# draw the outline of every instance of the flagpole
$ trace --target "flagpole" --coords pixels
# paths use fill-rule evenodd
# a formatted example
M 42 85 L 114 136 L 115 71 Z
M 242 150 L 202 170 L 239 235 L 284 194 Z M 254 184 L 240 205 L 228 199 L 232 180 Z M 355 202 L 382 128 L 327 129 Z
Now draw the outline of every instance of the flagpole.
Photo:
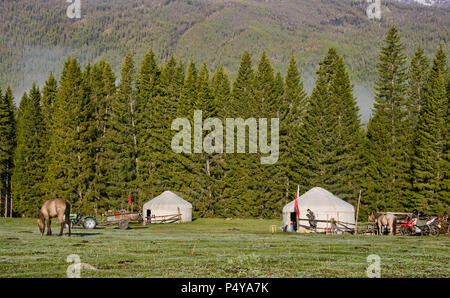
M 297 210 L 296 214 L 297 218 L 297 231 L 298 233 L 299 223 L 299 217 L 300 219 L 299 214 L 298 200 L 299 194 L 299 186 L 298 184 L 297 196 L 296 194 Z

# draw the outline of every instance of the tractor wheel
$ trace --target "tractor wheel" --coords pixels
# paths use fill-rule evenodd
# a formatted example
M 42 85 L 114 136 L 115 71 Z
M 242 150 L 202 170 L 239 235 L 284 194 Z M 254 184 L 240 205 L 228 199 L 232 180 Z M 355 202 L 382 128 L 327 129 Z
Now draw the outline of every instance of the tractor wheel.
M 124 220 L 120 220 L 118 223 L 119 228 L 123 230 L 128 229 L 128 221 Z
M 83 227 L 86 229 L 94 229 L 96 227 L 97 223 L 95 219 L 91 217 L 89 217 L 85 219 L 83 223 Z

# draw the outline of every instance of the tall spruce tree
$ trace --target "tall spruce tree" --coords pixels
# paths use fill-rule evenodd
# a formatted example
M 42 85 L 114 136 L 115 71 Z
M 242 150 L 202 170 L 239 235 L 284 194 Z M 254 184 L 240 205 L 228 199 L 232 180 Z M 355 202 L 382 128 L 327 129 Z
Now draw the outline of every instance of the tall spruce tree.
M 247 187 L 250 191 L 247 192 L 248 196 L 243 197 L 244 202 L 247 201 L 246 203 L 250 216 L 255 217 L 272 217 L 279 215 L 279 211 L 283 206 L 281 204 L 285 195 L 283 183 L 285 178 L 285 172 L 281 170 L 282 168 L 279 158 L 271 164 L 262 164 L 262 157 L 268 157 L 267 153 L 261 152 L 257 154 L 245 154 L 245 159 L 249 172 L 249 179 Z M 275 76 L 273 69 L 265 52 L 263 52 L 258 63 L 258 67 L 254 77 L 253 90 L 253 100 L 255 104 L 252 110 L 252 117 L 257 118 L 259 131 L 258 140 L 259 150 L 261 151 L 261 144 L 265 144 L 269 145 L 272 141 L 272 136 L 277 134 L 272 126 L 272 119 L 279 119 L 279 106 L 284 89 L 280 75 Z M 261 122 L 258 118 L 267 118 L 267 134 L 266 139 L 261 138 Z
M 243 217 L 250 215 L 248 206 L 246 202 L 252 197 L 252 185 L 247 183 L 251 180 L 251 170 L 245 160 L 245 154 L 237 153 L 236 130 L 235 130 L 233 154 L 228 151 L 229 145 L 225 139 L 224 143 L 226 154 L 224 155 L 225 161 L 225 171 L 223 179 L 223 186 L 224 188 L 222 200 L 216 203 L 217 210 L 217 214 L 224 217 L 239 216 Z M 243 53 L 236 78 L 233 83 L 229 104 L 225 111 L 225 117 L 230 118 L 238 118 L 247 119 L 254 116 L 252 112 L 254 107 L 253 97 L 254 71 L 252 67 L 251 55 L 247 52 Z M 248 140 L 245 148 L 248 153 Z
M 50 138 L 53 125 L 53 120 L 54 112 L 56 104 L 56 98 L 58 90 L 57 81 L 51 72 L 42 90 L 41 105 L 42 116 L 44 124 L 45 134 L 43 142 L 43 146 L 46 153 L 45 158 L 45 164 L 46 172 L 49 163 L 52 157 L 47 153 L 50 147 Z
M 408 73 L 408 96 L 406 121 L 407 147 L 407 154 L 409 157 L 411 168 L 413 162 L 412 158 L 414 154 L 414 143 L 416 136 L 416 132 L 420 117 L 421 112 L 425 104 L 425 85 L 427 81 L 429 67 L 428 60 L 425 56 L 424 51 L 421 47 L 419 47 L 412 58 Z M 409 189 L 405 190 L 405 197 L 404 201 L 407 206 L 416 206 L 416 196 L 413 191 L 412 182 L 413 179 L 412 174 L 412 170 L 410 170 L 411 174 L 409 181 L 410 185 Z
M 75 58 L 68 58 L 64 66 L 60 81 L 53 117 L 53 124 L 51 132 L 49 153 L 50 159 L 45 179 L 44 190 L 48 198 L 67 198 L 75 208 L 90 213 L 93 207 L 90 203 L 92 196 L 90 185 L 94 175 L 93 151 L 94 129 L 92 122 L 92 105 L 90 101 L 90 87 L 88 81 L 90 69 L 88 66 L 83 73 Z
M 414 206 L 418 208 L 422 214 L 430 215 L 442 213 L 448 209 L 449 203 L 448 197 L 441 197 L 442 193 L 440 188 L 445 188 L 444 184 L 445 172 L 446 141 L 445 136 L 448 124 L 447 120 L 448 98 L 446 92 L 446 86 L 444 78 L 444 73 L 446 65 L 446 56 L 441 47 L 436 55 L 425 86 L 424 95 L 425 102 L 421 112 L 419 123 L 417 127 L 415 142 L 414 153 L 412 160 L 412 177 L 414 200 Z
M 299 174 L 295 168 L 296 162 L 293 157 L 297 143 L 299 142 L 299 132 L 302 119 L 305 113 L 307 101 L 307 95 L 295 58 L 292 56 L 289 63 L 285 80 L 285 91 L 282 97 L 279 110 L 280 126 L 280 162 L 285 172 L 285 196 L 282 203 L 287 203 L 297 191 L 297 184 L 300 179 Z
M 226 111 L 229 107 L 230 103 L 229 104 L 231 90 L 229 78 L 222 64 L 216 70 L 212 78 L 211 85 L 211 89 L 212 95 L 217 106 L 217 116 L 223 120 L 225 119 Z
M 158 101 L 160 106 L 160 110 L 164 111 L 161 116 L 156 117 L 156 120 L 160 118 L 163 123 L 158 140 L 162 145 L 157 150 L 164 149 L 163 157 L 160 161 L 162 166 L 160 167 L 158 172 L 159 178 L 158 188 L 154 194 L 157 195 L 164 190 L 171 189 L 181 195 L 186 194 L 187 186 L 180 177 L 183 176 L 189 181 L 190 180 L 187 169 L 184 165 L 189 164 L 190 157 L 182 154 L 177 154 L 172 151 L 171 144 L 171 140 L 176 132 L 171 130 L 172 121 L 179 117 L 183 118 L 187 116 L 187 112 L 183 109 L 181 98 L 184 86 L 184 79 L 185 72 L 184 65 L 181 61 L 177 64 L 175 59 L 172 55 L 162 68 L 161 75 L 161 86 L 162 94 Z M 156 147 L 160 145 L 155 143 Z M 192 199 L 187 197 L 190 201 Z
M 299 129 L 297 142 L 294 146 L 295 150 L 293 154 L 293 164 L 292 168 L 297 174 L 298 183 L 301 190 L 306 191 L 313 187 L 320 186 L 328 190 L 347 201 L 353 202 L 359 190 L 362 140 L 361 127 L 356 101 L 352 94 L 352 86 L 343 59 L 337 53 L 335 49 L 330 49 L 326 57 L 322 60 L 317 74 L 316 85 L 308 101 L 306 111 L 301 121 L 302 125 Z
M 57 91 L 57 81 L 54 77 L 51 72 L 42 90 L 42 96 L 41 103 L 43 119 L 46 127 L 49 132 L 53 124 L 53 115 L 55 107 L 56 101 Z
M 108 198 L 108 207 L 113 208 L 125 208 L 128 196 L 131 195 L 133 201 L 137 195 L 137 187 L 136 183 L 137 173 L 137 142 L 135 116 L 136 93 L 135 78 L 136 77 L 132 53 L 128 51 L 121 68 L 120 80 L 116 94 L 112 99 L 111 108 L 111 112 L 108 121 L 108 129 L 105 136 L 105 142 L 106 146 L 105 151 L 109 165 L 109 179 L 107 187 Z
M 367 162 L 363 201 L 366 206 L 380 211 L 397 210 L 402 210 L 408 206 L 405 192 L 408 188 L 409 161 L 407 127 L 408 123 L 406 115 L 408 101 L 407 96 L 407 77 L 406 58 L 403 52 L 403 47 L 400 41 L 400 36 L 396 28 L 392 26 L 387 33 L 385 44 L 381 50 L 378 68 L 378 79 L 375 84 L 375 101 L 372 118 L 368 121 L 367 134 L 366 154 Z
M 112 103 L 116 92 L 115 77 L 110 65 L 105 61 L 101 61 L 97 64 L 93 65 L 90 74 L 89 83 L 91 87 L 90 98 L 92 106 L 92 124 L 94 131 L 94 139 L 92 144 L 94 157 L 94 175 L 90 187 L 92 194 L 91 200 L 96 208 L 103 210 L 107 207 L 109 198 L 108 193 L 108 185 L 111 178 L 110 166 L 111 161 L 108 155 L 106 139 L 107 133 L 110 128 L 109 125 L 111 115 Z
M 418 124 L 421 110 L 425 103 L 424 94 L 424 90 L 425 84 L 427 80 L 429 68 L 428 60 L 425 55 L 423 50 L 420 46 L 415 53 L 412 59 L 408 74 L 408 102 L 407 106 L 408 118 L 410 122 L 408 126 L 410 130 L 414 131 L 417 124 Z
M 446 84 L 446 107 L 444 107 L 446 113 L 445 116 L 445 123 L 444 127 L 445 131 L 445 144 L 443 157 L 442 162 L 442 170 L 444 174 L 441 185 L 439 193 L 440 198 L 444 199 L 443 206 L 444 212 L 449 215 L 450 211 L 449 209 L 450 203 L 449 201 L 450 195 L 450 148 L 450 112 L 450 67 L 447 67 L 445 74 Z
M 42 185 L 45 174 L 45 161 L 46 147 L 42 145 L 46 144 L 46 130 L 40 105 L 41 101 L 41 96 L 38 88 L 34 83 L 28 95 L 25 92 L 20 103 L 17 122 L 17 145 L 14 156 L 14 169 L 12 178 L 13 194 L 16 203 L 14 209 L 20 214 L 28 216 L 36 216 L 43 198 Z
M 0 202 L 3 209 L 0 209 L 0 215 L 2 212 L 5 217 L 9 215 L 11 216 L 10 211 L 12 202 L 11 189 L 11 179 L 13 168 L 13 159 L 16 143 L 16 121 L 14 116 L 15 112 L 15 108 L 11 89 L 8 85 L 4 95 L 0 92 Z
M 211 91 L 216 107 L 217 113 L 216 117 L 222 120 L 222 123 L 225 123 L 227 111 L 230 107 L 230 99 L 231 87 L 229 78 L 222 64 L 216 70 L 212 78 L 211 85 Z M 212 167 L 211 173 L 215 180 L 211 186 L 212 198 L 211 206 L 215 216 L 223 214 L 224 210 L 220 210 L 220 206 L 224 207 L 222 203 L 224 191 L 224 181 L 223 183 L 226 167 L 226 163 L 225 152 L 221 153 L 217 153 L 211 156 L 211 163 Z M 223 141 L 223 145 L 225 145 L 225 141 Z
M 140 68 L 136 83 L 137 89 L 137 100 L 135 117 L 136 119 L 137 151 L 139 162 L 137 172 L 137 184 L 139 201 L 147 198 L 151 198 L 158 189 L 153 188 L 160 174 L 163 151 L 164 146 L 161 139 L 161 133 L 165 133 L 163 120 L 161 119 L 164 112 L 161 103 L 162 99 L 161 95 L 160 78 L 161 72 L 158 66 L 152 49 L 149 49 L 142 62 Z
M 207 130 L 203 131 L 203 123 L 201 123 L 202 131 L 198 133 L 199 139 L 195 136 L 196 132 L 194 130 L 194 140 L 193 145 L 194 151 L 191 157 L 192 165 L 191 174 L 196 186 L 192 193 L 194 197 L 194 206 L 197 216 L 208 217 L 214 214 L 212 209 L 213 199 L 212 187 L 215 182 L 215 178 L 213 175 L 214 170 L 211 161 L 214 155 L 207 152 L 207 148 L 203 147 L 203 139 L 209 134 Z M 199 70 L 195 83 L 196 89 L 195 95 L 192 99 L 190 107 L 190 119 L 195 111 L 201 111 L 202 118 L 202 122 L 209 118 L 217 116 L 217 109 L 210 87 L 209 72 L 206 64 L 204 62 Z M 194 121 L 191 121 L 191 127 L 194 127 Z M 216 127 L 212 126 L 210 130 L 212 132 Z

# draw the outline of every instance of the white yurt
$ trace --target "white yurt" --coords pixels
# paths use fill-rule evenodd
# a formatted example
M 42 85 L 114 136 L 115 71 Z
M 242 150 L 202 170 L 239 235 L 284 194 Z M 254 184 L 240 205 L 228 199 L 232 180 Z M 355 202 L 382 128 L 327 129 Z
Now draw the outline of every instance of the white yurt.
M 307 219 L 307 209 L 310 209 L 314 214 L 317 220 L 334 220 L 346 223 L 352 224 L 354 225 L 347 225 L 351 228 L 354 228 L 355 220 L 355 211 L 353 206 L 324 189 L 319 187 L 315 187 L 310 190 L 299 197 L 298 203 L 299 209 L 300 219 Z M 290 230 L 291 222 L 296 220 L 295 207 L 295 200 L 294 200 L 283 207 L 283 227 L 287 227 L 287 230 Z M 318 222 L 317 225 L 318 231 L 323 231 L 324 228 L 329 228 L 331 225 L 325 222 Z M 300 220 L 299 224 L 302 225 L 309 226 L 309 222 L 306 220 Z M 306 232 L 306 229 L 300 227 L 299 232 Z
M 143 215 L 147 222 L 173 222 L 174 215 L 181 214 L 181 222 L 192 222 L 192 204 L 182 198 L 174 193 L 170 191 L 166 191 L 161 194 L 153 199 L 144 204 L 143 209 Z

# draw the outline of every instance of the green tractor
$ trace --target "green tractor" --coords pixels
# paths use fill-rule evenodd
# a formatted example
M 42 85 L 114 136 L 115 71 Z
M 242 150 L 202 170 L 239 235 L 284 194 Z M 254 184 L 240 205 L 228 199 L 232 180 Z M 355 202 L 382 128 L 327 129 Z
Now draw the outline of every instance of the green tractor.
M 72 227 L 77 225 L 82 227 L 85 229 L 93 229 L 97 226 L 97 222 L 94 216 L 90 215 L 83 216 L 82 213 L 78 212 L 76 213 L 71 213 L 70 216 L 71 225 Z

